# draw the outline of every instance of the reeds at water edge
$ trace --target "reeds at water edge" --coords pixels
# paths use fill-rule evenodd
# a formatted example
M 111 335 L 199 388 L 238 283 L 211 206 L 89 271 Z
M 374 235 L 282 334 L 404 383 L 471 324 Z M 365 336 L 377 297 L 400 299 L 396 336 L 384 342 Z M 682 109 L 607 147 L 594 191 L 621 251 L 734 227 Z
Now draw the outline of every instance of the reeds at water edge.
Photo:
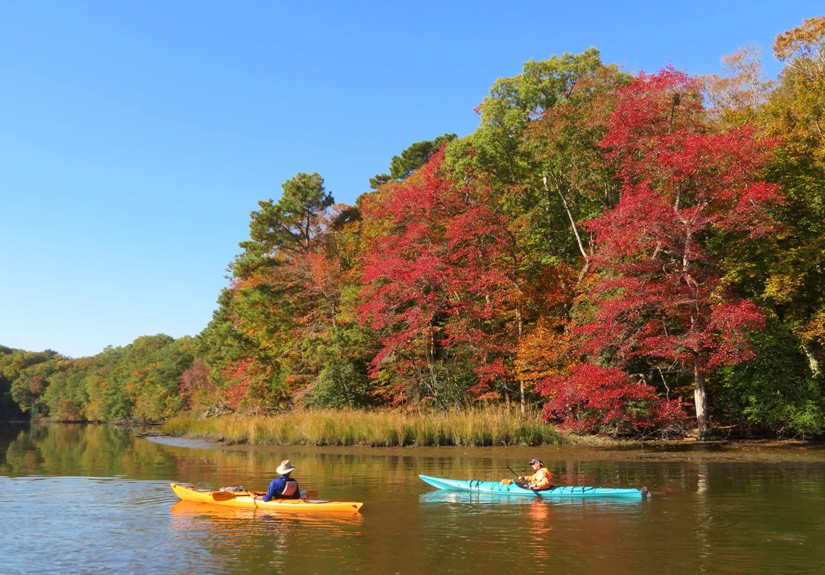
M 201 419 L 195 414 L 178 415 L 162 424 L 163 433 L 217 440 L 232 444 L 273 445 L 325 445 L 340 446 L 357 445 L 381 447 L 426 446 L 497 446 L 559 444 L 567 442 L 567 438 L 541 419 L 538 414 L 523 414 L 517 409 L 505 406 L 495 406 L 442 412 L 437 411 L 363 410 L 296 410 L 267 416 L 233 414 Z

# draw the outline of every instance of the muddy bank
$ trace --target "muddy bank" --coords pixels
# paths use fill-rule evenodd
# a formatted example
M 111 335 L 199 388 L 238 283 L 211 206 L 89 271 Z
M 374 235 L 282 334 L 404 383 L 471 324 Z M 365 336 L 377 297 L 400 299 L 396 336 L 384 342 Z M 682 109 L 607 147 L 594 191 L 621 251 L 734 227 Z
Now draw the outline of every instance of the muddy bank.
M 825 442 L 796 440 L 741 440 L 697 441 L 693 439 L 641 442 L 637 441 L 621 441 L 600 439 L 592 444 L 559 445 L 496 447 L 475 447 L 461 446 L 439 447 L 371 447 L 365 446 L 323 447 L 232 444 L 206 439 L 144 434 L 144 438 L 153 442 L 174 447 L 228 451 L 249 451 L 282 452 L 284 448 L 325 452 L 334 452 L 338 451 L 376 453 L 432 453 L 441 456 L 455 454 L 468 455 L 474 453 L 483 456 L 506 453 L 518 457 L 525 453 L 540 453 L 548 459 L 556 458 L 561 459 L 573 458 L 585 460 L 607 459 L 665 461 L 669 460 L 724 461 L 762 461 L 769 462 L 810 460 L 815 461 L 825 461 Z

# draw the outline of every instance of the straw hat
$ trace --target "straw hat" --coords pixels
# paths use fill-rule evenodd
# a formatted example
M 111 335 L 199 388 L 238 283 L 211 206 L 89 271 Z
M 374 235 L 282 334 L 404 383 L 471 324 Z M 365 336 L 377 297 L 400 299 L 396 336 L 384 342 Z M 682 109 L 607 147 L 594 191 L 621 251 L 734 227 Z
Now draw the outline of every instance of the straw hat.
M 276 472 L 282 475 L 285 475 L 297 468 L 291 464 L 289 459 L 285 459 L 287 460 L 283 460 L 276 470 Z

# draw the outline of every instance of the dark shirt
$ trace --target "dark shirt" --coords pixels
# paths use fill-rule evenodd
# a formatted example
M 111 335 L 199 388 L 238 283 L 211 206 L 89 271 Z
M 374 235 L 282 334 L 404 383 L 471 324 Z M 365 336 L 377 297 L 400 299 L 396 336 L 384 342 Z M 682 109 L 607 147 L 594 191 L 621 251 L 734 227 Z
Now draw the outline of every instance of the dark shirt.
M 270 501 L 271 499 L 284 498 L 300 498 L 300 489 L 295 480 L 285 475 L 282 475 L 272 481 L 266 494 L 262 497 L 263 501 Z M 291 481 L 296 482 L 296 488 L 294 493 L 290 496 L 286 496 L 282 495 L 288 480 Z

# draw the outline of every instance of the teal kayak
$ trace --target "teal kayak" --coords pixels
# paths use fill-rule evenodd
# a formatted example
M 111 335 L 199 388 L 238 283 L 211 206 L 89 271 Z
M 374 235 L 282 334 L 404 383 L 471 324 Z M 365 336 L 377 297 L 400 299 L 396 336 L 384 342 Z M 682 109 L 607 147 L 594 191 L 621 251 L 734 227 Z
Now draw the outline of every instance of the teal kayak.
M 571 498 L 614 497 L 642 499 L 648 493 L 647 488 L 638 489 L 634 488 L 610 488 L 586 486 L 556 486 L 543 490 L 532 490 L 518 486 L 515 482 L 505 481 L 490 481 L 450 479 L 419 475 L 420 479 L 434 487 L 445 490 L 455 490 L 497 494 L 503 495 L 553 499 L 554 498 Z

